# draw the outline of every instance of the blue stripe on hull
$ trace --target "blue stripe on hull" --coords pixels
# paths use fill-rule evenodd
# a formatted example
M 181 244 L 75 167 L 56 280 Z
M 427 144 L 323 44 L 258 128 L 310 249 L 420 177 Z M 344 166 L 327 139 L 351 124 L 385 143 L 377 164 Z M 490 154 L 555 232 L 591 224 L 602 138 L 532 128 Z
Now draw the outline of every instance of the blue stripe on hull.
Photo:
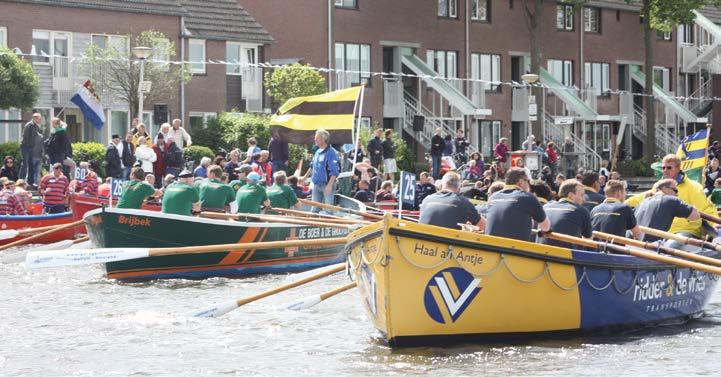
M 576 267 L 577 280 L 585 276 L 583 282 L 579 285 L 581 305 L 581 330 L 590 330 L 609 327 L 661 322 L 692 315 L 701 312 L 715 289 L 718 278 L 712 275 L 684 268 L 647 270 L 642 269 L 644 265 L 657 267 L 659 264 L 641 259 L 624 256 L 614 256 L 574 250 L 574 259 L 592 261 L 611 258 L 641 268 L 637 270 L 610 270 L 606 268 Z
M 217 268 L 219 269 L 167 273 L 151 274 L 140 277 L 121 279 L 117 279 L 123 281 L 140 281 L 158 279 L 177 279 L 198 280 L 216 277 L 237 278 L 263 274 L 276 273 L 284 273 L 299 272 L 315 268 L 327 266 L 345 261 L 347 257 L 343 256 L 335 259 L 301 263 L 294 263 L 266 266 L 226 268 Z

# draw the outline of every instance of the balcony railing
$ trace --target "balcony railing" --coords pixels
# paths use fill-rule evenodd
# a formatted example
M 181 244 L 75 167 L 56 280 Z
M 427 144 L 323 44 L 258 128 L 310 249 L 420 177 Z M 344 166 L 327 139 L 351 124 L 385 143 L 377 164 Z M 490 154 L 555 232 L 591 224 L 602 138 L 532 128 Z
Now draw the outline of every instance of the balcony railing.
M 246 111 L 251 112 L 263 112 L 263 90 L 262 86 L 263 70 L 261 67 L 246 67 L 241 69 L 242 83 L 242 95 L 246 102 Z
M 401 80 L 395 79 L 383 79 L 384 91 L 384 99 L 383 116 L 387 118 L 400 118 L 404 116 L 403 101 L 403 84 Z

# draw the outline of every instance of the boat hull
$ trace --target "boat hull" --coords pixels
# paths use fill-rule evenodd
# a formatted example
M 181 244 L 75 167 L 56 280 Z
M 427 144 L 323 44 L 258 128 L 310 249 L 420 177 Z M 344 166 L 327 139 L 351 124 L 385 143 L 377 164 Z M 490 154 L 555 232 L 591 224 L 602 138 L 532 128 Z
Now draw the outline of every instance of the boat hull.
M 59 225 L 67 224 L 73 221 L 73 214 L 70 212 L 62 212 L 64 213 L 40 215 L 24 215 L 20 216 L 8 215 L 4 215 L 0 216 L 0 229 L 5 230 L 14 229 L 19 230 Z M 70 239 L 78 232 L 83 231 L 81 226 L 49 234 L 31 242 L 34 243 L 45 244 Z M 0 245 L 4 245 L 27 237 L 25 236 L 20 236 L 10 239 L 0 240 Z
M 335 228 L 220 220 L 165 214 L 152 211 L 119 209 L 102 209 L 88 212 L 85 216 L 85 221 L 93 247 L 176 247 L 301 239 L 315 239 L 347 236 L 347 230 Z M 129 280 L 172 279 L 201 279 L 213 277 L 242 277 L 256 274 L 293 272 L 327 265 L 345 260 L 344 245 L 313 247 L 292 247 L 262 250 L 251 249 L 222 252 L 189 254 L 144 258 L 106 264 L 107 277 L 112 279 Z
M 386 218 L 384 222 L 368 226 L 351 234 L 349 263 L 359 287 L 370 319 L 391 345 L 406 345 L 474 341 L 494 341 L 500 339 L 588 333 L 604 333 L 686 319 L 701 314 L 716 285 L 717 277 L 634 257 L 567 249 L 476 234 Z M 703 252 L 707 256 L 718 257 L 718 252 Z

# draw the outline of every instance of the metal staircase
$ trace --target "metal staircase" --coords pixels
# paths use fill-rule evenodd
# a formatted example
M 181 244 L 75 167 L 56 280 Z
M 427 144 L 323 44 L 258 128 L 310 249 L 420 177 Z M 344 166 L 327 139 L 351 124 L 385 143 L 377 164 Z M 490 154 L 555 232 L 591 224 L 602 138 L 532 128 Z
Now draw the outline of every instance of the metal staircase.
M 677 138 L 674 135 L 669 129 L 674 127 L 676 125 L 670 124 L 657 123 L 655 127 L 655 142 L 657 150 L 664 154 L 673 153 L 678 146 Z M 646 117 L 645 110 L 635 105 L 634 106 L 634 113 L 633 132 L 640 140 L 645 142 L 646 134 L 647 136 Z
M 568 130 L 563 127 L 555 124 L 553 116 L 547 110 L 544 117 L 545 129 L 545 140 L 552 140 L 558 148 L 562 148 L 566 137 L 570 137 L 575 145 L 575 151 L 581 153 L 580 158 L 580 166 L 587 167 L 595 170 L 599 169 L 602 158 L 595 150 L 571 132 L 565 132 Z
M 455 135 L 455 129 L 450 127 L 446 124 L 438 119 L 435 114 L 421 103 L 409 93 L 405 91 L 403 100 L 404 104 L 404 108 L 403 127 L 406 132 L 413 137 L 416 141 L 427 149 L 430 149 L 431 141 L 437 127 L 443 128 L 444 134 Z M 423 131 L 413 131 L 413 123 L 415 115 L 422 115 L 425 119 Z M 468 146 L 468 153 L 470 154 L 478 151 L 476 147 L 472 144 Z
M 712 80 L 710 79 L 704 81 L 702 85 L 695 91 L 688 96 L 689 97 L 685 102 L 686 107 L 695 114 L 700 117 L 706 116 L 710 112 L 713 102 L 711 99 L 713 97 L 712 90 Z

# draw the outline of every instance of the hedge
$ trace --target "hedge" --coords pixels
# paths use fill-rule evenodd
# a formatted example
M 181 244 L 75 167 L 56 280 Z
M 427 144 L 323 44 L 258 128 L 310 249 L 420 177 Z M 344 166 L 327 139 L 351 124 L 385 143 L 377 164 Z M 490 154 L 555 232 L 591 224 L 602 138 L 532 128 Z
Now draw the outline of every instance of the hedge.
M 189 147 L 183 149 L 185 161 L 192 162 L 193 168 L 199 165 L 202 157 L 208 157 L 212 160 L 215 155 L 213 151 L 210 148 L 203 146 L 195 144 Z
M 16 162 L 14 168 L 19 169 L 22 158 L 20 148 L 20 142 L 9 142 L 7 143 L 0 144 L 0 158 L 4 160 L 5 156 L 12 156 Z
M 96 172 L 101 178 L 105 178 L 105 172 L 103 164 L 106 151 L 106 146 L 100 143 L 94 142 L 80 142 L 76 143 L 72 143 L 73 155 L 73 160 L 78 164 L 82 161 L 88 162 L 92 160 L 97 161 L 100 166 L 100 171 Z

